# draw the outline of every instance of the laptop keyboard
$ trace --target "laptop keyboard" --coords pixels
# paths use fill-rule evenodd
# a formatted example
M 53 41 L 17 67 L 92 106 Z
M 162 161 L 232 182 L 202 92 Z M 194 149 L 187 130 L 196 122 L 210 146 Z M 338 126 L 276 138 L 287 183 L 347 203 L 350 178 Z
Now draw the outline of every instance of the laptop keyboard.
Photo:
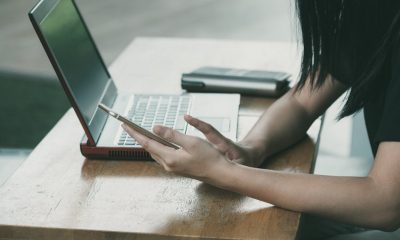
M 152 131 L 153 125 L 162 125 L 173 128 L 184 133 L 186 129 L 187 125 L 183 118 L 184 115 L 188 113 L 191 98 L 187 95 L 181 95 L 183 96 L 175 95 L 135 95 L 133 104 L 128 113 L 127 117 L 133 122 L 150 131 Z M 140 145 L 123 130 L 118 140 L 118 145 L 125 145 L 134 146 Z

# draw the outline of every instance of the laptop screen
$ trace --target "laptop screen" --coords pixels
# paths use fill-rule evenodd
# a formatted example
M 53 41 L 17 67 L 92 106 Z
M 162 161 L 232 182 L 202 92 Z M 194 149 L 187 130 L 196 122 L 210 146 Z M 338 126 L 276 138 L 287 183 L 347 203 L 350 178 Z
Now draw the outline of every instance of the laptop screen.
M 98 104 L 102 98 L 106 88 L 111 80 L 108 72 L 82 19 L 72 0 L 60 0 L 49 9 L 42 7 L 46 11 L 44 16 L 38 24 L 41 34 L 45 41 L 44 45 L 47 45 L 48 51 L 56 64 L 55 69 L 62 74 L 65 83 L 68 89 L 66 90 L 71 96 L 77 108 L 77 112 L 84 121 L 89 129 L 90 133 L 96 142 L 100 134 L 106 118 L 104 114 L 97 113 L 101 116 L 95 116 Z M 47 4 L 45 0 L 38 4 L 38 8 L 42 4 Z

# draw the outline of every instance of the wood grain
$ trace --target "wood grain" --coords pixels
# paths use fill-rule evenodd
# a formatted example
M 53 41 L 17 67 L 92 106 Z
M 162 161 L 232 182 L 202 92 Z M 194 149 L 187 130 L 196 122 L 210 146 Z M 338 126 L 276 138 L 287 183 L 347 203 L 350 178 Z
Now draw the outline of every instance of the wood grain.
M 83 133 L 75 114 L 70 110 L 66 114 L 36 148 L 28 159 L 0 189 L 0 238 L 59 239 L 191 239 L 294 239 L 299 223 L 300 214 L 275 207 L 267 203 L 216 188 L 198 181 L 166 173 L 154 162 L 144 162 L 86 160 L 79 152 L 79 143 Z M 290 45 L 285 43 L 269 43 L 171 39 L 139 39 L 131 44 L 112 66 L 111 71 L 120 89 L 142 92 L 179 92 L 179 73 L 204 65 L 214 65 L 263 69 L 271 67 L 279 61 L 281 70 L 294 71 L 288 64 Z M 317 121 L 309 131 L 309 136 L 296 145 L 272 158 L 264 167 L 284 171 L 307 173 L 311 171 L 321 122 Z M 243 137 L 260 115 L 274 100 L 266 99 L 242 98 L 239 120 L 239 137 Z M 274 56 L 278 58 L 272 61 Z

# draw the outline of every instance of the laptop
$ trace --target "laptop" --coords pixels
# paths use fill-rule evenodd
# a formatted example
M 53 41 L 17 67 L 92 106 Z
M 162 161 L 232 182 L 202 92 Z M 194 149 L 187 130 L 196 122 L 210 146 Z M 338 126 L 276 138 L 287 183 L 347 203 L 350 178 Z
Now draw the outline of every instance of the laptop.
M 211 94 L 151 95 L 143 93 L 129 93 L 118 90 L 104 63 L 99 52 L 74 0 L 42 0 L 29 12 L 29 17 L 38 36 L 51 62 L 61 84 L 84 130 L 85 134 L 80 145 L 82 154 L 89 159 L 124 159 L 139 160 L 150 159 L 150 155 L 133 139 L 121 128 L 120 123 L 97 107 L 101 103 L 124 115 L 137 124 L 149 130 L 156 124 L 168 126 L 189 135 L 202 136 L 202 134 L 183 120 L 184 114 L 189 114 L 208 122 L 223 134 L 232 140 L 236 140 L 238 112 L 240 101 L 240 94 Z M 141 81 L 137 78 L 136 83 Z

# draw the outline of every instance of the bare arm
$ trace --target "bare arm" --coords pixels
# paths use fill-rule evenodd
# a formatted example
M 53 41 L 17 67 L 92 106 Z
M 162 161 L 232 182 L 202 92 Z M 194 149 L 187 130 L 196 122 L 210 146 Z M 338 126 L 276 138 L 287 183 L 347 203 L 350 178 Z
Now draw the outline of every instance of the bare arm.
M 295 143 L 305 136 L 306 132 L 312 123 L 346 90 L 345 86 L 333 79 L 329 79 L 320 89 L 312 90 L 308 84 L 299 92 L 295 93 L 293 89 L 279 99 L 268 109 L 264 113 L 248 134 L 241 142 L 245 145 L 249 145 L 254 147 L 258 154 L 257 158 L 259 161 L 252 166 L 258 166 L 264 158 L 281 150 Z
M 281 172 L 248 167 L 230 160 L 235 158 L 256 159 L 253 166 L 259 163 L 257 156 L 267 156 L 292 144 L 303 137 L 311 123 L 345 90 L 342 85 L 333 80 L 313 92 L 306 86 L 304 90 L 297 94 L 288 93 L 269 108 L 243 141 L 243 147 L 229 141 L 222 136 L 209 125 L 197 119 L 187 117 L 186 120 L 205 134 L 209 142 L 193 137 L 184 135 L 169 128 L 159 126 L 154 129 L 155 133 L 181 146 L 179 150 L 169 148 L 143 136 L 131 129 L 124 127 L 140 143 L 165 170 L 204 181 L 213 185 L 266 201 L 286 209 L 322 215 L 352 224 L 385 230 L 394 230 L 400 226 L 400 142 L 384 142 L 380 144 L 373 168 L 367 177 L 337 177 Z M 258 154 L 251 154 L 255 149 Z
M 248 167 L 229 160 L 207 142 L 197 138 L 184 135 L 168 128 L 158 127 L 156 132 L 160 135 L 181 146 L 183 149 L 175 150 L 145 137 L 125 127 L 128 132 L 139 141 L 144 148 L 151 153 L 153 157 L 165 170 L 200 180 L 216 186 L 261 200 L 289 210 L 304 212 L 321 215 L 351 224 L 388 231 L 396 230 L 400 225 L 400 173 L 400 142 L 385 142 L 380 144 L 374 166 L 368 177 L 344 177 L 324 176 L 282 172 Z
M 237 164 L 233 165 L 221 174 L 225 177 L 213 177 L 221 182 L 214 182 L 217 186 L 265 201 L 287 209 L 321 215 L 341 221 L 366 227 L 376 228 L 384 230 L 394 230 L 400 227 L 400 173 L 400 143 L 380 143 L 375 165 L 368 177 L 345 177 L 323 176 L 304 174 L 296 174 L 252 168 Z

